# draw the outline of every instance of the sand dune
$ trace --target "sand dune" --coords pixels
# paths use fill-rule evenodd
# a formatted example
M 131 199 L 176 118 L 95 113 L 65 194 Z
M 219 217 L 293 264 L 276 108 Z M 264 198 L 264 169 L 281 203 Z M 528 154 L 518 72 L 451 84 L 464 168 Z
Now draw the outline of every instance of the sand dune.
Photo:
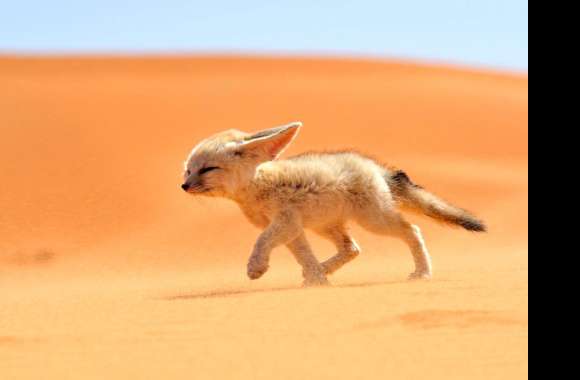
M 105 58 L 4 58 L 0 59 L 0 378 L 4 379 L 101 378 L 350 379 L 355 378 L 432 379 L 522 379 L 527 377 L 528 329 L 528 78 L 521 76 L 401 63 L 298 59 L 210 58 L 109 59 Z M 332 279 L 332 289 L 300 290 L 300 271 L 283 249 L 274 255 L 271 272 L 260 282 L 251 283 L 244 277 L 245 262 L 258 231 L 248 225 L 233 203 L 192 199 L 179 191 L 182 161 L 196 141 L 216 131 L 232 128 L 254 131 L 294 120 L 304 121 L 304 130 L 287 155 L 314 149 L 357 148 L 407 170 L 414 180 L 486 219 L 491 231 L 486 237 L 443 228 L 427 220 L 411 217 L 422 225 L 435 261 L 435 280 L 429 283 L 407 283 L 405 279 L 413 265 L 404 245 L 354 229 L 365 253 Z M 331 246 L 313 237 L 312 242 L 321 260 L 333 254 Z

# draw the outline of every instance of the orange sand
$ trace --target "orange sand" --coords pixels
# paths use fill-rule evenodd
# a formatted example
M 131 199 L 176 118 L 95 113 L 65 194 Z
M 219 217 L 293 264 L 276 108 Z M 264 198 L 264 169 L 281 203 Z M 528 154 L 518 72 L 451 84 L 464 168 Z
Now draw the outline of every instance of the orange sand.
M 328 60 L 223 58 L 159 59 L 48 59 L 0 58 L 0 379 L 446 379 L 525 379 L 528 372 L 528 81 L 525 77 L 405 64 Z M 289 154 L 315 149 L 358 148 L 409 171 L 414 180 L 486 219 L 492 232 L 484 236 L 444 228 L 419 218 L 435 261 L 435 280 L 429 283 L 406 283 L 413 263 L 404 245 L 354 229 L 365 254 L 333 278 L 334 288 L 300 290 L 300 270 L 284 250 L 274 253 L 271 271 L 258 283 L 245 279 L 245 264 L 258 231 L 246 223 L 236 206 L 225 201 L 194 200 L 179 191 L 182 161 L 194 143 L 208 134 L 228 128 L 255 130 L 297 120 L 306 125 Z M 321 260 L 333 254 L 332 246 L 313 237 L 312 241 Z

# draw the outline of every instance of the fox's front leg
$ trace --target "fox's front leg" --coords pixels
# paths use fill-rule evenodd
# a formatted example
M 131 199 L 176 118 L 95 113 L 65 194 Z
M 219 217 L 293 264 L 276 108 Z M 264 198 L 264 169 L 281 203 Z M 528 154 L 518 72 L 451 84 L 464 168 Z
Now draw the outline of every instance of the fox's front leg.
M 270 255 L 273 249 L 281 245 L 287 244 L 298 238 L 302 233 L 302 229 L 299 220 L 299 216 L 290 211 L 286 211 L 277 215 L 265 231 L 261 234 L 256 243 L 248 264 L 248 275 L 250 279 L 255 280 L 260 278 L 266 273 L 269 268 Z
M 313 253 L 303 232 L 297 239 L 288 244 L 288 247 L 296 259 L 303 269 L 304 286 L 320 286 L 329 285 L 329 283 L 324 272 L 323 266 L 321 265 Z

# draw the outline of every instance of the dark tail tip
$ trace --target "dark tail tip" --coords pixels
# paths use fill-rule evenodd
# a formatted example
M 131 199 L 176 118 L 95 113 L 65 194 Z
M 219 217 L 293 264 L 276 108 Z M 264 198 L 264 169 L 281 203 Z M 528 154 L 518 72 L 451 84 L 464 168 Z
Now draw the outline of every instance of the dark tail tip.
M 459 225 L 465 229 L 469 231 L 475 232 L 479 232 L 483 233 L 488 232 L 488 229 L 486 225 L 481 221 L 474 219 L 464 219 L 459 221 Z

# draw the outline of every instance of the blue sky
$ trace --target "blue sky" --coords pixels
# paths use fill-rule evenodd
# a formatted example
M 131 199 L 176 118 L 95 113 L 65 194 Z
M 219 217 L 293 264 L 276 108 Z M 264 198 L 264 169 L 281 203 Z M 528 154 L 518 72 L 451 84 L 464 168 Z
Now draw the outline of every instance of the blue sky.
M 350 55 L 411 59 L 528 71 L 528 0 L 516 0 L 298 0 L 283 2 L 255 0 L 188 0 L 153 1 L 149 0 L 35 0 L 0 0 L 0 53 L 251 53 Z

